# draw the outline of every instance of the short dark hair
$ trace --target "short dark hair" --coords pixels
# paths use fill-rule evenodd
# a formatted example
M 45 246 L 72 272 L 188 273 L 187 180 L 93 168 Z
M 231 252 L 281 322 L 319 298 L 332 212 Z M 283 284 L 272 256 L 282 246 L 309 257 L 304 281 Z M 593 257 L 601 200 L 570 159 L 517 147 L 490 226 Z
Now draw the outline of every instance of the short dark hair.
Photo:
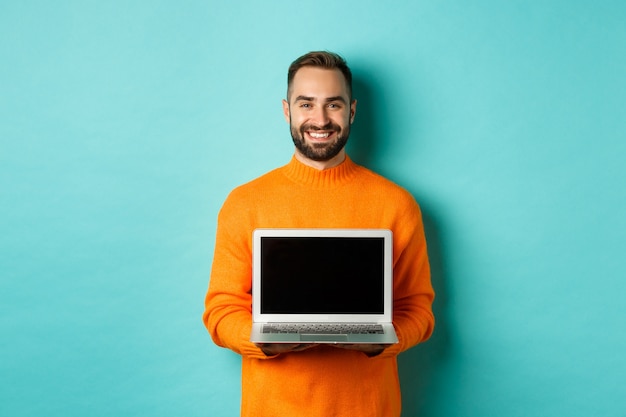
M 344 76 L 348 90 L 349 98 L 352 99 L 352 73 L 344 58 L 335 53 L 326 51 L 312 51 L 296 59 L 290 66 L 288 72 L 288 82 L 287 99 L 289 99 L 290 91 L 293 79 L 297 71 L 303 67 L 307 66 L 328 69 L 338 69 Z

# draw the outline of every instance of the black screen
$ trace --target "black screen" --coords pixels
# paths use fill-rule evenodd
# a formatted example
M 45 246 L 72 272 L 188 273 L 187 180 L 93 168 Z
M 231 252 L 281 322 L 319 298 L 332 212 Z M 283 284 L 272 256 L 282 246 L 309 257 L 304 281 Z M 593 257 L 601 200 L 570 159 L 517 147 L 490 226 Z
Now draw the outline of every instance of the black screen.
M 384 239 L 379 237 L 262 237 L 261 242 L 261 314 L 382 314 L 384 309 Z

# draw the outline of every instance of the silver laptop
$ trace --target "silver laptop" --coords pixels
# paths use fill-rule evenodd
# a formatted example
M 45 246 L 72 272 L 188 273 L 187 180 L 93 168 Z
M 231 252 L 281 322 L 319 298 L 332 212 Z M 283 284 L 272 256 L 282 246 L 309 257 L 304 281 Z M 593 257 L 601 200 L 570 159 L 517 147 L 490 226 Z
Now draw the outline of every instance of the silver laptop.
M 349 343 L 391 344 L 399 342 L 392 324 L 392 234 L 390 230 L 374 229 L 256 229 L 253 234 L 253 268 L 252 297 L 253 323 L 250 341 L 257 343 Z

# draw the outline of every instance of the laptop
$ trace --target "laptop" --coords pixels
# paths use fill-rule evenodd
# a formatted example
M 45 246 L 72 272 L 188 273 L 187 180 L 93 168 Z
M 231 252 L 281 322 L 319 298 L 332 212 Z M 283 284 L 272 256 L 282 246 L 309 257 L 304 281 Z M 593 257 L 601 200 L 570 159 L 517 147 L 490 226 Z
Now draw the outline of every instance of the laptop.
M 380 229 L 256 229 L 253 233 L 252 309 L 253 323 L 250 341 L 257 343 L 347 343 L 391 344 L 399 342 L 392 324 L 392 289 L 393 285 L 392 246 L 392 231 Z

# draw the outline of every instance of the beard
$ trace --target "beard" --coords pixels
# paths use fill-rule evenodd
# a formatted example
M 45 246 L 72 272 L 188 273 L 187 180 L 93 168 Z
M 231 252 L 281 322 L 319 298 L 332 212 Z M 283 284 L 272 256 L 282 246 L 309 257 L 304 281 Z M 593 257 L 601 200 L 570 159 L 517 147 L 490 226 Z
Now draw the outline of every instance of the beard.
M 296 147 L 303 155 L 309 159 L 320 162 L 329 160 L 336 156 L 346 146 L 350 132 L 349 124 L 344 130 L 339 125 L 329 122 L 326 126 L 319 127 L 309 124 L 302 124 L 299 128 L 294 126 L 290 123 L 290 128 L 292 139 Z M 317 130 L 332 131 L 337 133 L 335 141 L 326 143 L 307 143 L 304 137 L 306 131 L 315 131 Z

